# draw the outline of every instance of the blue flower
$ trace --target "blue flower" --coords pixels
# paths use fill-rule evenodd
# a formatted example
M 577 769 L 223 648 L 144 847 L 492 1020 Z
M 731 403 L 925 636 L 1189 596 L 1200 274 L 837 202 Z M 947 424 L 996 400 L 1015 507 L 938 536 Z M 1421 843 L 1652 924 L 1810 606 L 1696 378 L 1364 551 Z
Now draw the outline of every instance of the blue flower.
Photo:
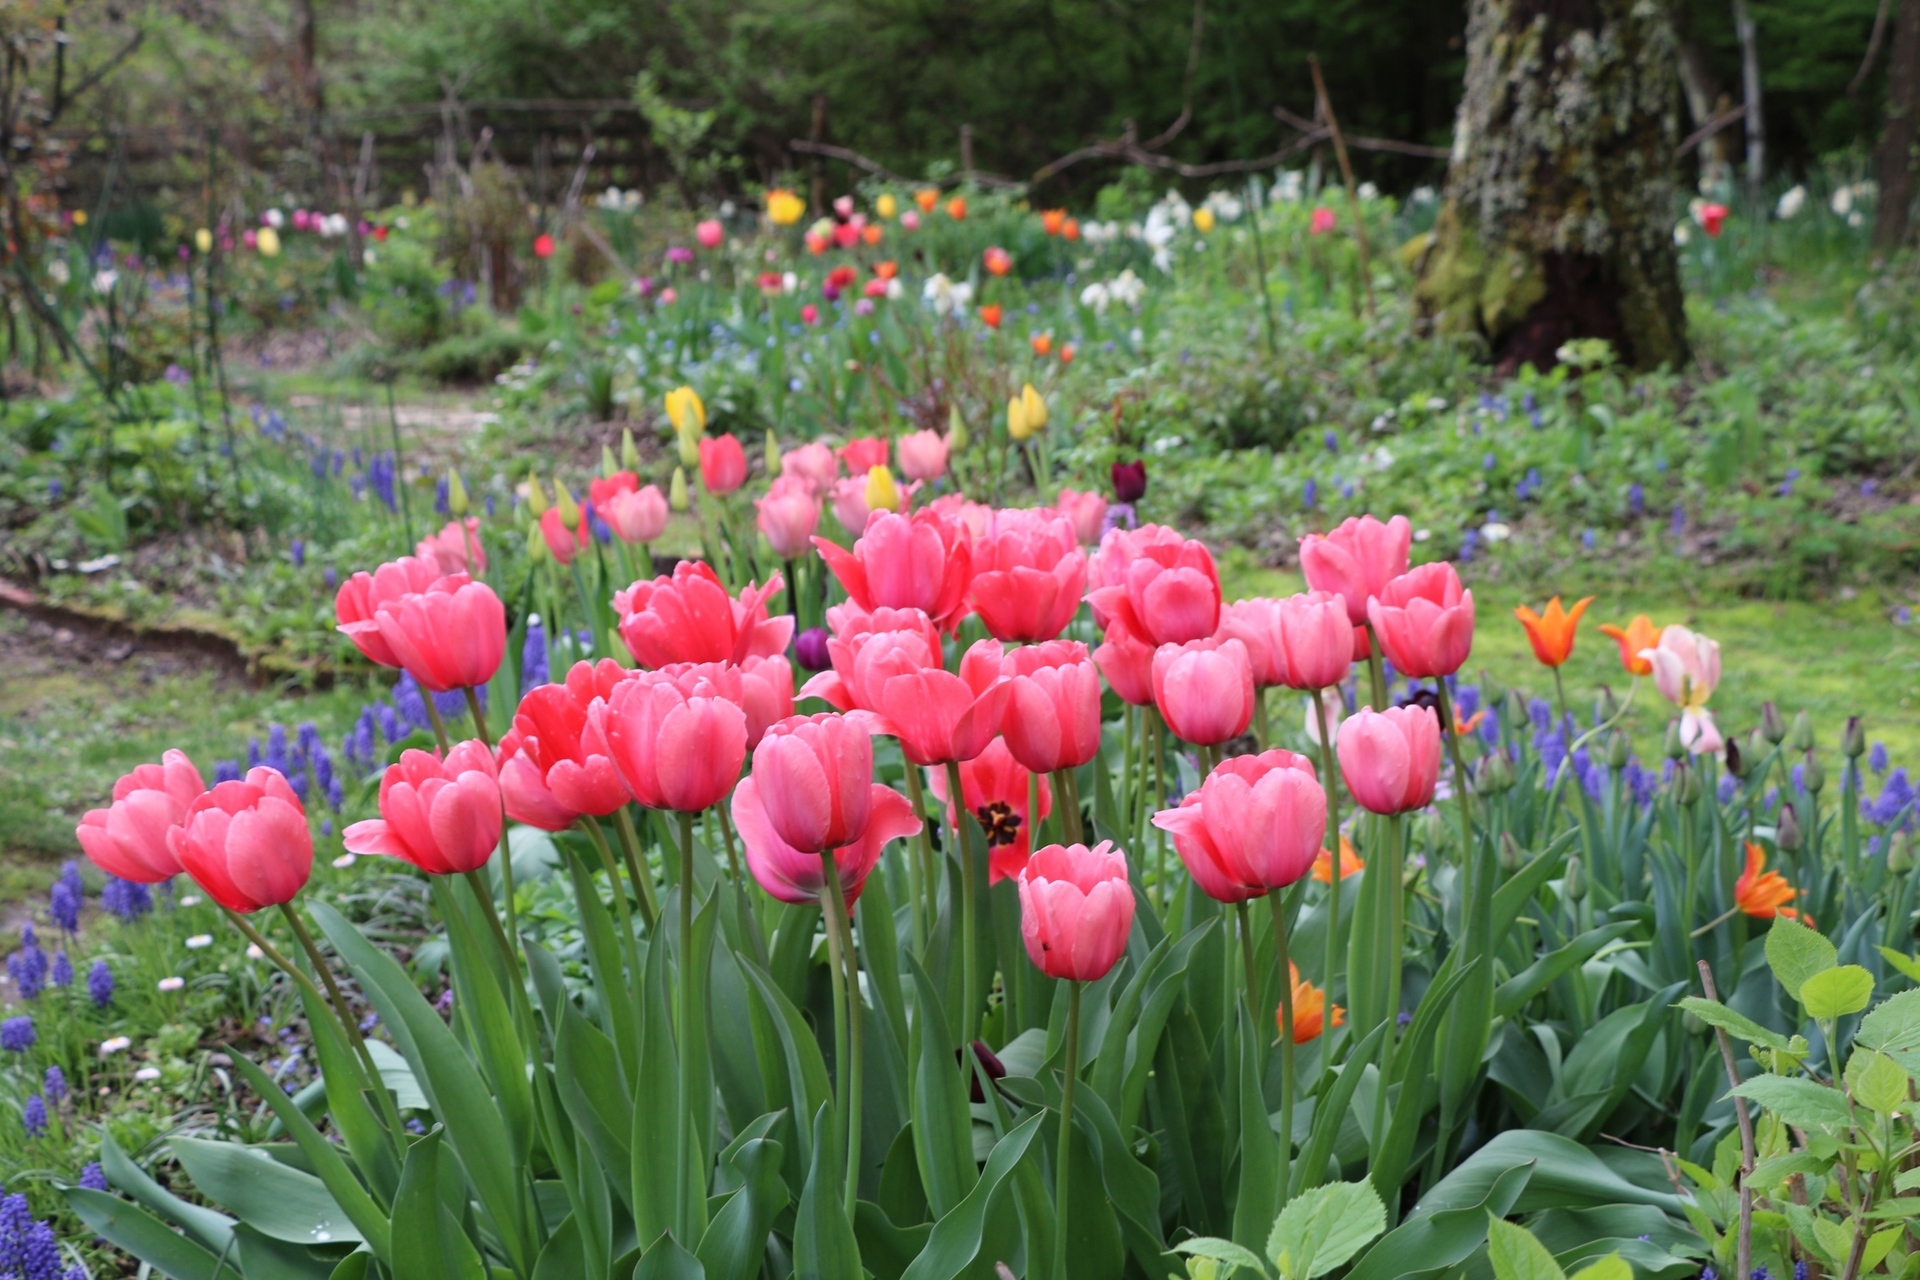
M 22 947 L 7 957 L 6 967 L 9 975 L 17 986 L 22 999 L 36 1000 L 46 984 L 48 973 L 48 958 L 38 945 L 32 928 L 29 923 L 21 929 Z
M 16 1194 L 0 1197 L 0 1275 L 13 1280 L 63 1280 L 57 1242 L 50 1224 L 33 1219 L 26 1196 Z
M 1670 533 L 1675 536 L 1682 534 L 1686 528 L 1687 521 L 1684 506 L 1677 504 L 1673 507 L 1670 519 Z
M 106 1191 L 110 1188 L 102 1166 L 98 1161 L 91 1161 L 83 1167 L 79 1176 L 78 1185 L 89 1190 Z
M 521 657 L 520 690 L 523 696 L 532 689 L 549 683 L 550 673 L 547 637 L 542 621 L 536 615 L 529 618 Z
M 1636 516 L 1644 514 L 1645 508 L 1645 490 L 1643 485 L 1636 481 L 1630 487 L 1628 493 L 1629 510 Z
M 1590 552 L 1596 548 L 1596 531 L 1590 527 L 1584 530 L 1581 540 L 1584 549 Z
M 48 1126 L 48 1114 L 45 1102 L 41 1095 L 35 1094 L 28 1098 L 22 1109 L 22 1120 L 26 1135 L 29 1139 L 38 1138 L 44 1134 Z
M 55 953 L 50 968 L 49 979 L 52 986 L 63 989 L 71 985 L 74 977 L 71 962 L 66 952 L 63 950 Z
M 1315 479 L 1309 478 L 1303 484 L 1302 500 L 1303 508 L 1310 510 L 1317 506 L 1317 493 L 1318 487 Z
M 147 885 L 109 876 L 102 890 L 101 901 L 103 908 L 123 921 L 130 922 L 151 911 L 153 906 L 151 893 Z
M 111 967 L 105 959 L 96 959 L 90 969 L 87 984 L 89 997 L 97 1009 L 104 1009 L 112 1002 L 115 984 Z
M 47 1067 L 44 1075 L 43 1086 L 45 1096 L 56 1104 L 66 1096 L 68 1087 L 63 1071 L 58 1065 Z
M 71 882 L 63 878 L 54 883 L 51 890 L 49 913 L 62 930 L 70 935 L 77 931 L 78 920 L 82 895 Z
M 213 770 L 215 786 L 222 782 L 240 780 L 245 775 L 238 761 L 227 759 L 216 759 Z
M 1884 741 L 1874 741 L 1871 746 L 1868 755 L 1868 767 L 1877 777 L 1885 774 L 1889 767 L 1889 757 Z
M 19 1015 L 0 1021 L 0 1051 L 23 1055 L 37 1043 L 37 1029 L 31 1015 Z

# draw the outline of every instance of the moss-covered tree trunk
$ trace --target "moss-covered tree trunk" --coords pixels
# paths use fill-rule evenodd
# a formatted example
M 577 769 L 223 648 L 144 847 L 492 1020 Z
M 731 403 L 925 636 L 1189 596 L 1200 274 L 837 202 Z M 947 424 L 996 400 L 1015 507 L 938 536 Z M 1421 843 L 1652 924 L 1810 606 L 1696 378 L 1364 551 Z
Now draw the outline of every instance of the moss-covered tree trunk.
M 1673 241 L 1679 85 L 1674 34 L 1664 0 L 1469 0 L 1467 73 L 1444 202 L 1419 288 L 1420 304 L 1442 332 L 1483 334 L 1497 365 L 1509 371 L 1526 362 L 1548 369 L 1562 344 L 1574 338 L 1606 338 L 1624 362 L 1638 368 L 1684 365 L 1688 357 L 1683 301 Z

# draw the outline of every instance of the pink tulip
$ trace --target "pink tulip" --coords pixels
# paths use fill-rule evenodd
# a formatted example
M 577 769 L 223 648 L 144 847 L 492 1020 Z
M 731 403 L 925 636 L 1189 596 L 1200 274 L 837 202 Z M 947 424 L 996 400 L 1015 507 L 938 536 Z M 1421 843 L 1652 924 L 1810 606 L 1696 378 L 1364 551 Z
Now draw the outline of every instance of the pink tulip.
M 487 567 L 487 558 L 479 536 L 480 524 L 478 517 L 449 521 L 440 531 L 420 541 L 415 548 L 415 556 L 435 562 L 441 575 L 460 573 L 483 576 Z
M 794 690 L 792 662 L 782 653 L 748 658 L 734 667 L 740 683 L 738 700 L 746 716 L 748 749 L 756 747 L 769 727 L 793 715 Z
M 725 238 L 723 223 L 716 219 L 707 219 L 696 223 L 695 233 L 698 243 L 707 250 L 719 249 Z
M 1092 652 L 1093 660 L 1110 687 L 1123 701 L 1136 706 L 1150 705 L 1154 702 L 1152 677 L 1155 648 L 1133 634 L 1124 623 L 1114 622 L 1106 630 L 1103 643 Z
M 1313 210 L 1310 219 L 1309 233 L 1313 235 L 1320 235 L 1333 231 L 1337 224 L 1337 217 L 1331 209 L 1321 205 Z
M 756 501 L 756 523 L 777 557 L 790 561 L 804 554 L 819 523 L 820 504 L 803 481 L 783 477 L 775 480 L 766 495 Z
M 577 529 L 568 529 L 558 509 L 549 507 L 539 518 L 538 527 L 544 542 L 557 563 L 564 567 L 570 565 L 580 549 L 588 543 L 589 536 L 584 509 Z
M 811 326 L 818 325 L 820 313 L 818 307 L 812 303 L 802 305 L 801 312 L 801 318 L 804 325 Z
M 743 662 L 747 657 L 783 654 L 793 633 L 794 618 L 784 615 L 769 617 L 767 602 L 777 596 L 784 584 L 778 573 L 761 589 L 750 582 L 736 601 L 705 562 L 682 561 L 677 564 L 672 575 L 640 581 L 614 595 L 613 604 L 620 617 L 619 636 L 642 667 L 657 668 L 680 662 Z
M 781 458 L 781 478 L 800 480 L 816 499 L 824 498 L 831 488 L 838 473 L 839 461 L 832 448 L 822 442 L 814 441 L 784 453 Z M 864 509 L 859 527 L 864 529 Z M 865 473 L 861 473 L 860 482 L 863 487 Z
M 242 780 L 223 781 L 194 800 L 183 823 L 168 833 L 169 850 L 182 868 L 215 900 L 232 911 L 247 913 L 292 900 L 311 875 L 312 841 L 302 803 L 279 771 L 257 766 Z
M 344 847 L 355 854 L 376 854 L 399 858 L 432 875 L 460 874 L 485 866 L 500 843 L 502 824 L 502 803 L 495 762 L 485 743 L 476 739 L 455 744 L 443 760 L 430 751 L 408 750 L 382 776 L 379 804 L 382 818 L 354 823 L 344 832 Z
M 865 678 L 876 671 L 888 674 L 903 667 L 936 667 L 943 664 L 940 634 L 925 613 L 916 609 L 879 609 L 869 613 L 850 601 L 827 609 L 827 619 L 833 633 L 825 643 L 832 668 L 811 678 L 801 691 L 801 697 L 820 697 L 839 710 L 878 710 L 878 679 L 870 690 Z M 897 648 L 905 655 L 885 662 L 881 660 Z M 870 645 L 874 646 L 874 654 L 863 656 Z
M 851 599 L 867 611 L 882 607 L 922 609 L 944 632 L 954 630 L 967 611 L 966 599 L 973 575 L 971 544 L 963 525 L 928 509 L 909 515 L 874 511 L 851 553 L 818 536 L 813 542 Z
M 910 633 L 893 632 L 876 635 L 864 646 L 855 662 L 855 681 L 871 707 L 850 712 L 877 732 L 897 738 L 909 762 L 925 766 L 968 760 L 980 754 L 999 731 L 1011 689 L 1002 676 L 1002 652 L 998 641 L 980 641 L 965 652 L 957 676 L 940 668 L 937 658 L 924 660 L 918 638 Z
M 1125 859 L 1107 840 L 1095 847 L 1051 845 L 1035 853 L 1019 876 L 1023 939 L 1031 961 L 1050 977 L 1092 982 L 1106 976 L 1126 949 L 1136 903 L 1128 879 Z
M 1063 632 L 1077 611 L 1086 583 L 1086 559 L 1067 520 L 1049 511 L 997 511 L 985 535 L 973 543 L 972 605 L 991 636 L 1006 642 L 1048 641 Z
M 1174 735 L 1197 746 L 1220 745 L 1246 732 L 1251 722 L 1255 697 L 1252 670 L 1246 647 L 1239 641 L 1206 639 L 1179 645 L 1162 645 L 1155 653 L 1152 665 L 1153 700 Z
M 142 764 L 115 782 L 110 807 L 86 812 L 76 830 L 77 839 L 88 858 L 104 871 L 123 880 L 150 883 L 159 882 L 183 870 L 169 847 L 169 832 L 183 823 L 193 803 L 207 790 L 201 777 L 184 751 L 168 749 L 159 764 Z
M 1001 733 L 1014 757 L 1024 768 L 1044 774 L 1084 765 L 1096 757 L 1100 744 L 1101 677 L 1084 644 L 1072 641 L 1053 641 L 1016 649 L 1005 659 L 1011 687 Z
M 1416 678 L 1442 677 L 1456 673 L 1471 653 L 1474 625 L 1474 605 L 1471 590 L 1465 590 L 1451 564 L 1440 562 L 1419 567 L 1388 582 L 1367 606 L 1373 633 L 1378 636 L 1384 654 L 1402 674 Z
M 615 764 L 637 801 L 650 809 L 697 813 L 724 798 L 738 780 L 747 750 L 747 719 L 739 704 L 721 695 L 704 673 L 696 670 L 677 672 L 661 671 L 633 673 L 616 686 L 608 698 L 590 708 L 589 723 L 607 744 Z
M 1070 523 L 1080 544 L 1090 546 L 1098 544 L 1101 539 L 1108 503 L 1104 495 L 1096 491 L 1079 492 L 1069 488 L 1061 488 L 1056 504 L 1057 508 Z
M 1327 833 L 1327 801 L 1310 760 L 1277 747 L 1261 754 L 1231 757 L 1216 767 L 1198 789 L 1188 792 L 1178 807 L 1155 814 L 1153 823 L 1172 834 L 1177 851 L 1205 893 L 1224 901 L 1238 901 L 1293 884 L 1308 873 Z
M 730 805 L 735 825 L 744 843 L 749 871 L 768 894 L 778 900 L 799 905 L 817 904 L 825 881 L 823 859 L 819 853 L 802 852 L 784 842 L 770 821 L 763 797 L 762 783 L 756 774 L 740 781 Z M 833 849 L 834 861 L 849 910 L 853 907 L 889 841 L 916 834 L 922 826 L 905 797 L 881 784 L 868 783 L 869 819 L 861 836 L 853 843 Z
M 629 673 L 610 658 L 597 663 L 578 662 L 567 672 L 564 682 L 538 686 L 524 695 L 515 714 L 513 751 L 502 741 L 497 770 L 510 818 L 548 829 L 562 829 L 580 814 L 607 816 L 625 805 L 632 797 L 612 760 L 609 746 L 589 721 L 592 704 L 607 697 Z
M 1247 645 L 1257 688 L 1281 686 L 1309 691 L 1342 682 L 1351 666 L 1354 629 L 1348 621 L 1342 599 L 1320 592 L 1307 592 L 1281 600 L 1257 599 L 1238 601 L 1224 608 L 1218 638 L 1235 638 Z
M 1163 527 L 1147 525 L 1136 531 L 1110 529 L 1097 552 L 1088 578 L 1094 589 L 1088 596 L 1103 627 L 1110 618 L 1122 620 L 1131 632 L 1154 644 L 1179 644 L 1212 636 L 1218 624 L 1221 602 L 1219 578 L 1211 554 L 1204 545 Z
M 805 855 L 852 845 L 863 836 L 871 813 L 873 762 L 871 740 L 866 729 L 843 715 L 825 714 L 810 717 L 792 716 L 771 727 L 753 752 L 753 777 L 767 821 L 783 843 Z
M 657 540 L 665 530 L 669 515 L 667 499 L 654 484 L 639 489 L 623 490 L 612 495 L 604 505 L 597 505 L 596 509 L 615 535 L 627 544 L 649 544 Z
M 1367 602 L 1392 579 L 1407 572 L 1412 529 L 1406 516 L 1395 516 L 1384 524 L 1371 515 L 1348 519 L 1326 535 L 1309 535 L 1301 541 L 1299 562 L 1310 588 L 1343 596 L 1351 623 L 1357 627 L 1367 622 Z
M 874 466 L 887 466 L 889 461 L 889 443 L 885 438 L 868 436 L 850 439 L 838 451 L 850 475 L 864 478 Z
M 702 482 L 708 492 L 717 496 L 728 494 L 739 488 L 746 478 L 747 464 L 743 447 L 735 436 L 729 433 L 717 437 L 702 436 L 698 445 Z
M 1438 715 L 1430 708 L 1412 705 L 1379 712 L 1364 708 L 1341 722 L 1336 741 L 1337 754 L 1346 788 L 1360 806 L 1375 814 L 1390 815 L 1422 808 L 1431 802 L 1438 778 L 1441 746 Z
M 1717 753 L 1725 744 L 1707 704 L 1721 677 L 1721 660 L 1718 642 L 1676 624 L 1663 628 L 1657 646 L 1638 655 L 1651 663 L 1654 682 L 1659 692 L 1681 710 L 1680 740 L 1690 753 Z
M 867 479 L 863 476 L 837 479 L 831 486 L 831 504 L 836 520 L 849 532 L 857 536 L 863 532 L 871 512 L 866 501 Z
M 408 594 L 426 591 L 444 575 L 434 558 L 416 556 L 402 558 L 383 564 L 371 574 L 363 571 L 354 574 L 339 587 L 335 600 L 337 630 L 346 636 L 364 656 L 378 665 L 400 667 L 400 661 L 381 636 L 374 615 L 380 605 Z
M 363 572 L 344 585 L 335 605 L 338 614 L 348 590 L 361 586 L 355 600 L 373 603 L 369 617 L 344 623 L 338 628 L 372 659 L 405 668 L 424 688 L 436 693 L 485 684 L 497 670 L 504 655 L 506 636 L 504 606 L 491 588 L 462 574 L 439 576 L 419 585 L 433 567 L 424 559 L 412 558 L 383 565 L 370 580 Z M 367 642 L 377 636 L 377 647 Z
M 994 509 L 984 504 L 970 500 L 962 493 L 955 492 L 937 498 L 928 504 L 929 509 L 948 519 L 956 522 L 965 530 L 968 537 L 976 542 L 984 536 L 993 519 Z
M 947 469 L 949 450 L 947 439 L 936 431 L 926 429 L 903 436 L 898 443 L 898 453 L 901 471 L 909 479 L 929 482 L 941 476 Z
M 996 738 L 976 757 L 959 765 L 964 809 L 976 817 L 983 828 L 989 855 L 989 884 L 1018 876 L 1031 856 L 1031 834 L 1052 811 L 1052 787 L 1044 773 L 1038 780 L 1039 817 L 1029 818 L 1029 771 L 1014 759 L 1004 738 Z M 942 804 L 952 808 L 944 769 L 930 771 L 930 790 Z

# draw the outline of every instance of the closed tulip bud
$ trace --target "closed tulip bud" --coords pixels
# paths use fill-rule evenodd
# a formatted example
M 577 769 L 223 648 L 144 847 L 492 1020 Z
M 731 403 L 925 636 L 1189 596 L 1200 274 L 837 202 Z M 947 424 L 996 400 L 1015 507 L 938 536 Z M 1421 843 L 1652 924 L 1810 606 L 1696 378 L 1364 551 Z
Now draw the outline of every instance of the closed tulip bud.
M 1609 769 L 1616 772 L 1624 768 L 1631 758 L 1631 742 L 1625 733 L 1615 730 L 1609 736 L 1607 750 L 1607 764 Z
M 1786 726 L 1773 702 L 1769 700 L 1763 703 L 1761 714 L 1761 722 L 1760 731 L 1770 744 L 1778 745 L 1785 739 L 1787 732 Z
M 528 490 L 527 508 L 530 514 L 537 520 L 550 506 L 537 473 L 530 472 L 527 480 Z
M 885 465 L 869 468 L 866 480 L 865 499 L 869 511 L 887 510 L 898 510 L 900 503 L 900 496 L 890 471 Z
M 1584 869 L 1580 858 L 1577 855 L 1569 858 L 1564 874 L 1563 885 L 1564 893 L 1568 900 L 1576 903 L 1584 899 L 1587 887 Z
M 689 468 L 698 466 L 700 461 L 699 441 L 701 437 L 698 432 L 678 431 L 677 436 L 678 457 L 682 466 Z
M 1675 767 L 1673 786 L 1674 797 L 1681 805 L 1690 807 L 1700 799 L 1701 787 L 1697 771 L 1684 761 Z
M 623 428 L 620 458 L 621 462 L 621 468 L 630 471 L 637 471 L 639 463 L 637 447 L 632 434 L 631 428 Z
M 469 496 L 460 475 L 457 470 L 448 470 L 448 512 L 456 518 L 464 517 L 470 507 Z
M 965 423 L 957 404 L 950 406 L 948 440 L 950 452 L 956 454 L 964 451 L 968 447 L 969 437 Z
M 1708 1034 L 1711 1029 L 1708 1024 L 1689 1009 L 1683 1013 L 1682 1021 L 1684 1029 L 1690 1036 L 1703 1037 Z
M 1802 769 L 1803 782 L 1808 792 L 1816 797 L 1824 786 L 1825 780 L 1824 767 L 1815 753 L 1809 749 L 1805 756 Z
M 1681 760 L 1686 756 L 1686 749 L 1681 740 L 1679 720 L 1669 721 L 1666 732 L 1663 747 L 1664 754 L 1668 759 Z
M 1725 744 L 1725 754 L 1727 770 L 1735 778 L 1744 779 L 1749 771 L 1750 758 L 1747 753 L 1742 751 L 1736 738 L 1728 738 Z
M 1518 689 L 1511 688 L 1506 692 L 1504 713 L 1501 718 L 1503 724 L 1513 726 L 1522 726 L 1528 723 L 1529 713 L 1527 700 Z
M 779 448 L 775 434 L 772 430 L 768 428 L 766 435 L 765 455 L 767 476 L 776 476 L 780 474 L 782 463 L 782 454 Z
M 550 553 L 540 526 L 536 524 L 527 531 L 527 554 L 530 561 L 537 564 L 550 558 Z
M 690 502 L 687 477 L 684 467 L 676 467 L 671 480 L 669 495 L 669 503 L 671 510 L 684 513 L 690 509 Z
M 1776 845 L 1781 850 L 1789 852 L 1797 851 L 1802 845 L 1802 832 L 1795 808 L 1789 803 L 1783 806 L 1776 825 Z
M 1037 428 L 1031 427 L 1026 416 L 1026 408 L 1021 398 L 1016 396 L 1009 401 L 1007 412 L 1007 427 L 1009 435 L 1015 441 L 1023 442 L 1031 437 Z
M 1851 760 L 1855 760 L 1865 752 L 1866 747 L 1863 728 L 1859 716 L 1850 716 L 1843 730 L 1841 743 L 1843 754 Z
M 1912 870 L 1914 865 L 1912 833 L 1898 830 L 1891 838 L 1887 861 L 1888 871 L 1897 874 L 1905 874 Z
M 602 468 L 601 479 L 611 479 L 619 469 L 610 445 L 603 443 L 601 463 Z
M 1526 862 L 1526 856 L 1509 833 L 1502 832 L 1500 842 L 1499 861 L 1502 869 L 1510 873 L 1518 871 Z
M 1507 764 L 1504 752 L 1497 751 L 1482 757 L 1475 769 L 1474 791 L 1487 795 L 1498 795 L 1510 790 L 1514 782 L 1511 769 Z
M 1803 709 L 1795 715 L 1789 735 L 1788 744 L 1793 750 L 1803 752 L 1811 751 L 1814 746 L 1814 738 L 1810 715 Z
M 555 478 L 556 507 L 562 523 L 569 529 L 576 528 L 581 520 L 581 511 L 579 505 L 562 482 Z

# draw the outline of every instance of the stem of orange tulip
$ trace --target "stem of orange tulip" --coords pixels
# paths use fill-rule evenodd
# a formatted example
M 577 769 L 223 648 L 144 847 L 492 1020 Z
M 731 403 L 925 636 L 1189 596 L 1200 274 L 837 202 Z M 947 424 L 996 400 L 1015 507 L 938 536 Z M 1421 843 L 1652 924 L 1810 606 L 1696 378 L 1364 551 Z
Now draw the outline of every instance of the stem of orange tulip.
M 1288 953 L 1286 918 L 1283 896 L 1278 888 L 1270 888 L 1268 894 L 1276 951 L 1279 985 L 1279 1011 L 1278 1026 L 1281 1050 L 1281 1120 L 1279 1130 L 1279 1184 L 1283 1206 L 1289 1198 L 1294 1101 L 1296 1089 L 1294 1056 L 1295 1044 L 1292 976 Z
M 1317 690 L 1311 695 L 1317 720 L 1323 788 L 1328 804 L 1328 844 L 1331 866 L 1328 905 L 1327 950 L 1323 980 L 1327 1001 L 1332 1002 L 1338 948 L 1337 944 L 1342 886 L 1342 846 L 1339 822 L 1339 795 L 1340 777 L 1335 768 L 1333 743 L 1323 698 L 1325 690 Z M 1331 1067 L 1331 1054 L 1323 1054 Z
M 1056 1221 L 1052 1273 L 1052 1280 L 1065 1280 L 1068 1225 L 1068 1199 L 1073 1107 L 1078 1070 L 1081 993 L 1082 983 L 1068 979 L 1069 1002 L 1065 1042 L 1060 1134 L 1056 1170 Z
M 1553 674 L 1560 711 L 1563 717 L 1568 713 L 1568 702 L 1560 666 L 1556 665 L 1550 668 Z
M 975 874 L 973 844 L 966 831 L 961 773 L 958 762 L 949 761 L 945 764 L 950 810 L 963 873 L 962 896 L 963 1010 L 960 1022 L 960 1043 L 963 1050 L 975 1039 L 978 1023 L 980 998 L 977 949 Z M 964 1052 L 962 1066 L 966 1068 Z

